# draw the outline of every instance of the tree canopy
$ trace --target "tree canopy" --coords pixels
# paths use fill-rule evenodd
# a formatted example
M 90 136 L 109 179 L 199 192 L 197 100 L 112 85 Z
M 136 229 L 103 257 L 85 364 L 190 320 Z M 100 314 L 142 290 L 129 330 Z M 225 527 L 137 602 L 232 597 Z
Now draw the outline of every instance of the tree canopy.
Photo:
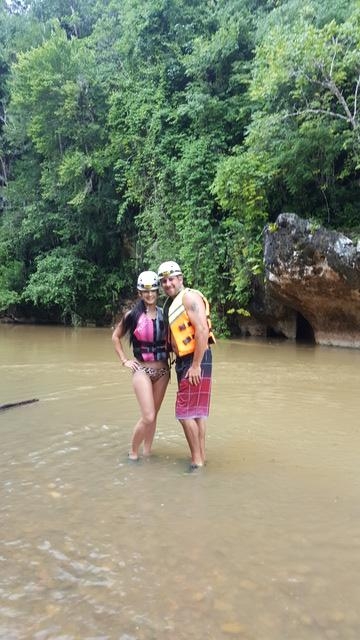
M 164 260 L 175 259 L 182 265 L 187 284 L 200 287 L 212 302 L 218 329 L 227 332 L 229 312 L 245 307 L 251 294 L 251 280 L 262 272 L 262 232 L 265 222 L 273 222 L 279 213 L 289 210 L 324 225 L 359 233 L 359 163 L 360 9 L 356 0 L 311 0 L 300 6 L 296 0 L 117 0 L 0 0 L 0 313 L 30 315 L 38 319 L 71 323 L 110 322 L 122 302 L 133 295 L 138 271 L 155 268 Z

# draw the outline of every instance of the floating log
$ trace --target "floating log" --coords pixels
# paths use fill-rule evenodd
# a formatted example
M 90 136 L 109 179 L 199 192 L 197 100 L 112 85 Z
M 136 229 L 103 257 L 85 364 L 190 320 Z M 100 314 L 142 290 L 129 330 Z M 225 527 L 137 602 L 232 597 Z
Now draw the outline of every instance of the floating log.
M 10 403 L 8 403 L 0 405 L 0 411 L 16 407 L 33 403 L 37 402 L 40 400 L 38 398 L 34 398 L 32 399 L 26 400 Z

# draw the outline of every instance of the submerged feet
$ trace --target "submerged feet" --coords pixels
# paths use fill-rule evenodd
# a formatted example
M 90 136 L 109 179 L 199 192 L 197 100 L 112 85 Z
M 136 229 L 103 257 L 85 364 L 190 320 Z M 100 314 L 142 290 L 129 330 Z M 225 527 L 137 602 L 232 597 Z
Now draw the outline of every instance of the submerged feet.
M 142 458 L 141 457 L 148 460 L 152 455 L 152 451 L 145 451 L 145 449 L 142 453 L 142 455 L 140 458 L 139 454 L 131 450 L 128 454 L 128 459 L 131 461 L 138 461 Z
M 189 472 L 191 473 L 203 468 L 204 465 L 201 463 L 202 464 L 197 464 L 192 462 L 189 466 Z
M 128 458 L 127 458 L 129 462 L 140 462 L 141 459 L 148 460 L 152 457 L 152 452 L 143 452 L 141 457 L 137 454 L 132 451 L 131 450 L 128 454 Z M 206 465 L 206 461 L 202 462 L 197 462 L 197 463 L 192 461 L 189 466 L 189 473 L 194 472 L 201 469 Z

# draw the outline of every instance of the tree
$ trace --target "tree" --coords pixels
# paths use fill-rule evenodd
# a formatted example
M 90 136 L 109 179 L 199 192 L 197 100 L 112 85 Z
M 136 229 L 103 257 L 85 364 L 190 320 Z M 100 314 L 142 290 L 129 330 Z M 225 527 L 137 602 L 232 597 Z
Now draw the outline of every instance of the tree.
M 250 93 L 256 108 L 246 145 L 250 150 L 262 149 L 272 166 L 276 196 L 270 194 L 270 215 L 281 207 L 289 207 L 301 215 L 318 217 L 320 221 L 338 225 L 354 222 L 353 217 L 357 209 L 356 176 L 359 166 L 360 147 L 358 106 L 360 81 L 360 13 L 358 8 L 350 12 L 342 23 L 333 19 L 319 27 L 316 23 L 314 6 L 310 4 L 303 7 L 301 14 L 292 21 L 287 21 L 283 13 L 267 32 L 257 49 Z
M 226 258 L 228 233 L 222 230 L 222 212 L 210 188 L 215 176 L 218 161 L 235 142 L 243 139 L 248 113 L 244 101 L 253 44 L 249 27 L 252 23 L 246 3 L 228 2 L 221 7 L 209 2 L 172 1 L 143 4 L 139 1 L 129 13 L 125 2 L 124 13 L 128 20 L 117 50 L 122 50 L 124 63 L 119 78 L 119 88 L 112 96 L 109 117 L 116 175 L 121 200 L 119 221 L 126 212 L 135 216 L 138 231 L 137 264 L 151 266 L 171 257 L 177 258 L 183 266 L 187 283 L 196 286 L 200 284 L 222 313 L 226 303 L 225 285 L 230 277 Z
M 12 155 L 9 185 L 6 190 L 9 206 L 4 214 L 0 238 L 5 239 L 10 231 L 13 241 L 6 254 L 8 262 L 20 260 L 24 263 L 23 280 L 19 285 L 18 299 L 47 305 L 52 298 L 53 292 L 51 279 L 46 280 L 42 265 L 55 265 L 53 258 L 46 260 L 46 255 L 53 256 L 55 249 L 62 249 L 58 256 L 71 261 L 76 258 L 82 264 L 94 265 L 93 273 L 98 272 L 103 274 L 102 290 L 108 295 L 108 281 L 115 283 L 117 293 L 127 284 L 126 277 L 116 279 L 113 271 L 123 252 L 127 255 L 122 232 L 131 233 L 131 225 L 124 223 L 120 228 L 116 225 L 117 199 L 111 166 L 106 156 L 106 130 L 107 96 L 105 92 L 106 78 L 101 77 L 93 43 L 83 39 L 73 38 L 69 40 L 64 30 L 54 21 L 49 37 L 39 46 L 18 55 L 18 61 L 12 66 L 11 93 L 7 131 L 7 143 Z M 93 306 L 91 318 L 106 314 L 104 299 L 100 315 L 98 309 L 100 277 L 98 283 L 85 302 L 77 302 L 76 315 L 85 319 Z M 67 303 L 62 310 L 58 301 L 59 317 L 69 317 Z M 83 270 L 76 269 L 72 273 L 82 281 Z M 37 285 L 41 290 L 41 297 L 36 292 Z M 47 285 L 48 295 L 43 294 Z

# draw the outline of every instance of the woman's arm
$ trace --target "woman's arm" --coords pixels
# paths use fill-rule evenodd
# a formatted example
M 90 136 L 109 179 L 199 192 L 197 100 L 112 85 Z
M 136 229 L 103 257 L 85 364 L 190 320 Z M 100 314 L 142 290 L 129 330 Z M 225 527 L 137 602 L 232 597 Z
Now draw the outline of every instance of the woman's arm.
M 122 344 L 121 340 L 125 334 L 123 322 L 124 318 L 117 324 L 114 330 L 112 336 L 112 340 L 116 352 L 124 367 L 128 360 L 125 354 Z
M 125 315 L 115 328 L 112 335 L 112 339 L 116 353 L 118 354 L 118 356 L 122 363 L 122 365 L 135 371 L 137 370 L 139 366 L 135 359 L 128 359 L 124 351 L 121 340 L 125 335 L 126 333 L 124 325 L 124 318 L 131 312 L 127 312 Z

